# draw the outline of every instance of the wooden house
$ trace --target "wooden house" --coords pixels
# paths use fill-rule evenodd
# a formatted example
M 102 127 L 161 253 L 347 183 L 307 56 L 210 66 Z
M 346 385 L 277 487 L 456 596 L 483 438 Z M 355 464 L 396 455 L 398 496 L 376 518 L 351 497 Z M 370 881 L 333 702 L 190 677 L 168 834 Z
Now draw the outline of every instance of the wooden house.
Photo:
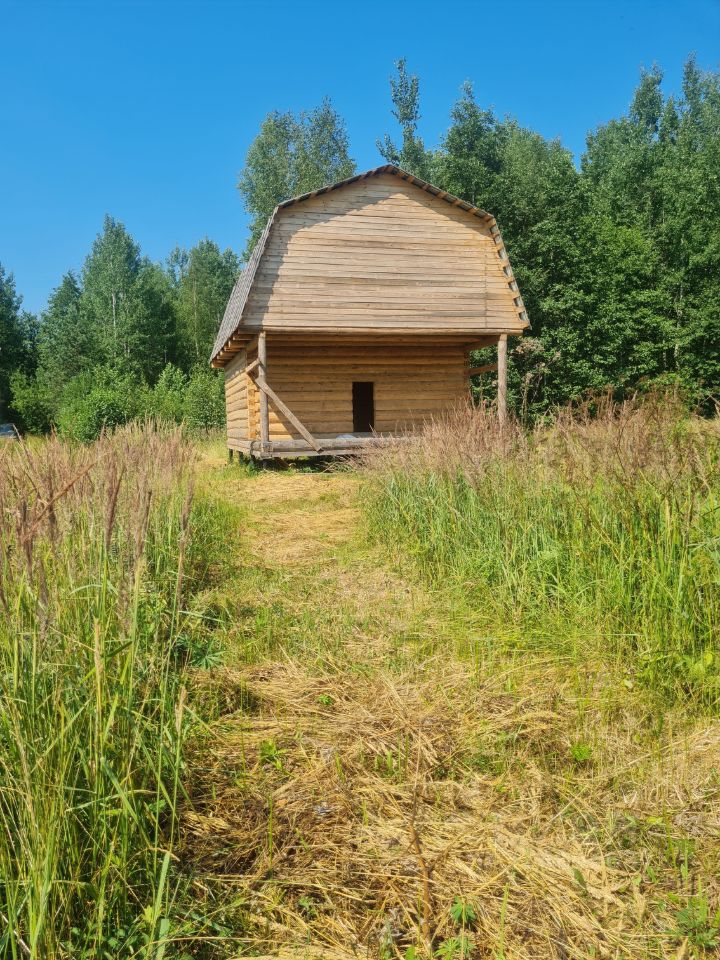
M 469 350 L 498 344 L 498 412 L 504 416 L 507 337 L 521 334 L 529 323 L 496 222 L 491 215 L 391 165 L 386 165 L 277 205 L 231 295 L 212 354 L 211 365 L 225 369 L 228 448 L 258 458 L 346 454 L 365 443 L 415 431 L 426 420 L 469 398 L 470 376 L 496 367 L 470 368 Z

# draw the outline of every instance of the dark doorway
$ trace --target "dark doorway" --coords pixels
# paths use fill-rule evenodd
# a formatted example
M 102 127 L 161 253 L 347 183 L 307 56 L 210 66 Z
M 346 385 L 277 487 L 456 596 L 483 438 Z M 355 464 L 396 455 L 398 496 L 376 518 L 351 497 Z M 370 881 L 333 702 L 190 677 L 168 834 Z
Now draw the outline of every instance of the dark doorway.
M 352 387 L 353 433 L 368 433 L 374 431 L 374 382 L 353 382 Z

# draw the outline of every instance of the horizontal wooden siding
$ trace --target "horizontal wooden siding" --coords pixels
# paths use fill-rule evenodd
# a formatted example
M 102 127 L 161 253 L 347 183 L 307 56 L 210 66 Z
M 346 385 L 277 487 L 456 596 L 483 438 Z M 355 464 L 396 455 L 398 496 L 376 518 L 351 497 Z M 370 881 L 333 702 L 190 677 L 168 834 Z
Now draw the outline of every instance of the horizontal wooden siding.
M 523 326 L 488 224 L 387 173 L 281 210 L 271 230 L 243 317 L 247 329 L 288 330 L 320 326 L 329 331 L 347 332 L 392 329 L 482 332 L 486 330 L 521 331 Z
M 225 393 L 227 428 L 229 444 L 232 447 L 232 441 L 247 439 L 249 434 L 248 378 L 245 372 L 246 362 L 246 351 L 240 350 L 225 368 Z
M 373 382 L 374 387 L 376 433 L 408 432 L 422 425 L 424 421 L 468 399 L 469 391 L 465 353 L 458 344 L 414 346 L 355 344 L 334 344 L 321 347 L 271 342 L 268 346 L 268 383 L 279 397 L 315 436 L 332 437 L 353 431 L 352 400 L 352 382 L 357 381 Z M 297 432 L 270 402 L 270 440 L 298 438 Z M 258 437 L 256 420 L 252 437 Z

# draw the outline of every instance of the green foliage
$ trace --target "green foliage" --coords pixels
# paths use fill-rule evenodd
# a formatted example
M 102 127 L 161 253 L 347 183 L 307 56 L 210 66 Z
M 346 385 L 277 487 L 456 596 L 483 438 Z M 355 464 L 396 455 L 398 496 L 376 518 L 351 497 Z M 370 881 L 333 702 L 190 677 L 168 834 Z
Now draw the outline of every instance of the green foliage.
M 19 421 L 18 426 L 24 431 L 36 434 L 45 433 L 51 427 L 55 403 L 55 399 L 47 381 L 41 379 L 36 375 L 31 375 L 21 370 L 15 370 L 10 377 L 11 406 Z
M 460 935 L 447 938 L 440 943 L 435 952 L 435 956 L 441 960 L 466 960 L 472 953 L 476 946 L 473 938 L 461 933 Z
M 32 369 L 34 358 L 36 333 L 35 318 L 21 310 L 22 298 L 17 294 L 12 274 L 6 274 L 0 263 L 0 421 L 8 419 L 11 412 L 11 377 L 15 371 L 27 372 Z
M 279 748 L 274 740 L 263 740 L 260 745 L 260 760 L 261 764 L 272 767 L 278 770 L 283 770 L 283 758 L 285 751 Z
M 134 377 L 116 366 L 95 368 L 74 378 L 68 385 L 64 394 L 64 401 L 57 419 L 57 424 L 61 433 L 84 443 L 98 438 L 103 430 L 110 431 L 145 412 L 144 395 Z
M 472 903 L 464 900 L 460 897 L 456 897 L 450 909 L 450 915 L 456 924 L 463 927 L 469 926 L 475 922 L 477 918 L 477 913 Z
M 703 895 L 697 895 L 689 898 L 687 905 L 676 912 L 676 936 L 680 939 L 686 938 L 694 946 L 707 950 L 713 950 L 720 946 L 720 910 L 713 912 L 710 907 L 707 898 Z
M 169 422 L 181 423 L 184 417 L 187 386 L 187 376 L 177 367 L 169 363 L 163 371 L 148 398 L 147 412 L 155 418 Z
M 78 279 L 72 272 L 68 272 L 50 297 L 47 308 L 42 316 L 38 343 L 39 375 L 40 379 L 53 387 L 56 396 L 63 385 L 102 360 L 92 320 L 88 320 L 87 311 L 83 306 L 82 287 Z
M 20 298 L 15 295 L 12 279 L 0 274 L 0 317 L 8 328 L 8 375 L 0 369 L 0 404 L 12 395 L 12 412 L 23 429 L 38 434 L 56 425 L 64 434 L 86 441 L 133 418 L 148 415 L 172 422 L 188 421 L 193 427 L 206 430 L 224 423 L 221 382 L 217 375 L 204 368 L 238 269 L 238 260 L 229 249 L 222 254 L 215 243 L 205 239 L 188 253 L 177 249 L 171 256 L 167 272 L 141 256 L 139 247 L 119 222 L 106 217 L 103 231 L 96 239 L 79 278 L 68 272 L 52 295 L 37 332 L 30 317 L 20 313 Z
M 223 426 L 225 421 L 224 381 L 222 376 L 208 367 L 196 367 L 190 374 L 184 402 L 184 419 L 188 426 L 195 429 L 206 431 Z
M 230 249 L 221 252 L 217 244 L 206 238 L 199 243 L 187 253 L 178 249 L 170 256 L 169 266 L 174 286 L 174 301 L 176 317 L 176 350 L 179 361 L 185 370 L 208 361 L 213 343 L 221 322 L 228 299 L 239 270 L 238 258 Z
M 592 748 L 584 742 L 579 741 L 572 744 L 570 748 L 570 755 L 575 762 L 579 764 L 586 764 L 592 757 Z
M 257 136 L 249 148 L 244 167 L 239 176 L 238 187 L 245 206 L 251 217 L 250 236 L 246 252 L 247 256 L 256 243 L 275 207 L 281 201 L 348 177 L 354 173 L 355 165 L 349 154 L 349 145 L 344 122 L 326 98 L 315 110 L 298 114 L 273 112 L 266 117 Z
M 96 239 L 82 270 L 82 291 L 79 301 L 79 310 L 98 361 L 105 364 L 122 363 L 124 367 L 151 382 L 155 380 L 169 358 L 172 341 L 173 319 L 169 278 L 159 267 L 140 255 L 140 249 L 121 223 L 106 216 L 103 232 Z

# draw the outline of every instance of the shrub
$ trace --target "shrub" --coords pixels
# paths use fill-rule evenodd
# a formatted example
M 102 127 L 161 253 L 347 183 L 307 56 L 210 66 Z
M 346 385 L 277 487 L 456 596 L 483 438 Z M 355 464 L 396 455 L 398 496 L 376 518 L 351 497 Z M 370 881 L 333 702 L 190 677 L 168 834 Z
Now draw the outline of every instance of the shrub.
M 189 427 L 205 431 L 223 426 L 225 422 L 225 410 L 223 376 L 208 368 L 196 367 L 190 375 L 185 398 L 184 409 L 185 421 Z
M 49 386 L 41 381 L 37 376 L 32 377 L 22 371 L 16 371 L 12 376 L 10 382 L 12 397 L 11 409 L 17 414 L 20 428 L 31 433 L 40 434 L 49 430 L 53 419 L 53 400 Z
M 58 425 L 61 433 L 83 442 L 89 442 L 98 438 L 103 430 L 110 431 L 145 413 L 147 406 L 147 390 L 133 375 L 114 368 L 97 368 L 92 371 L 81 374 L 73 379 L 66 389 L 58 416 Z
M 171 364 L 167 364 L 150 394 L 148 398 L 148 407 L 147 412 L 158 419 L 170 422 L 179 423 L 183 421 L 187 387 L 187 377 L 179 368 Z

